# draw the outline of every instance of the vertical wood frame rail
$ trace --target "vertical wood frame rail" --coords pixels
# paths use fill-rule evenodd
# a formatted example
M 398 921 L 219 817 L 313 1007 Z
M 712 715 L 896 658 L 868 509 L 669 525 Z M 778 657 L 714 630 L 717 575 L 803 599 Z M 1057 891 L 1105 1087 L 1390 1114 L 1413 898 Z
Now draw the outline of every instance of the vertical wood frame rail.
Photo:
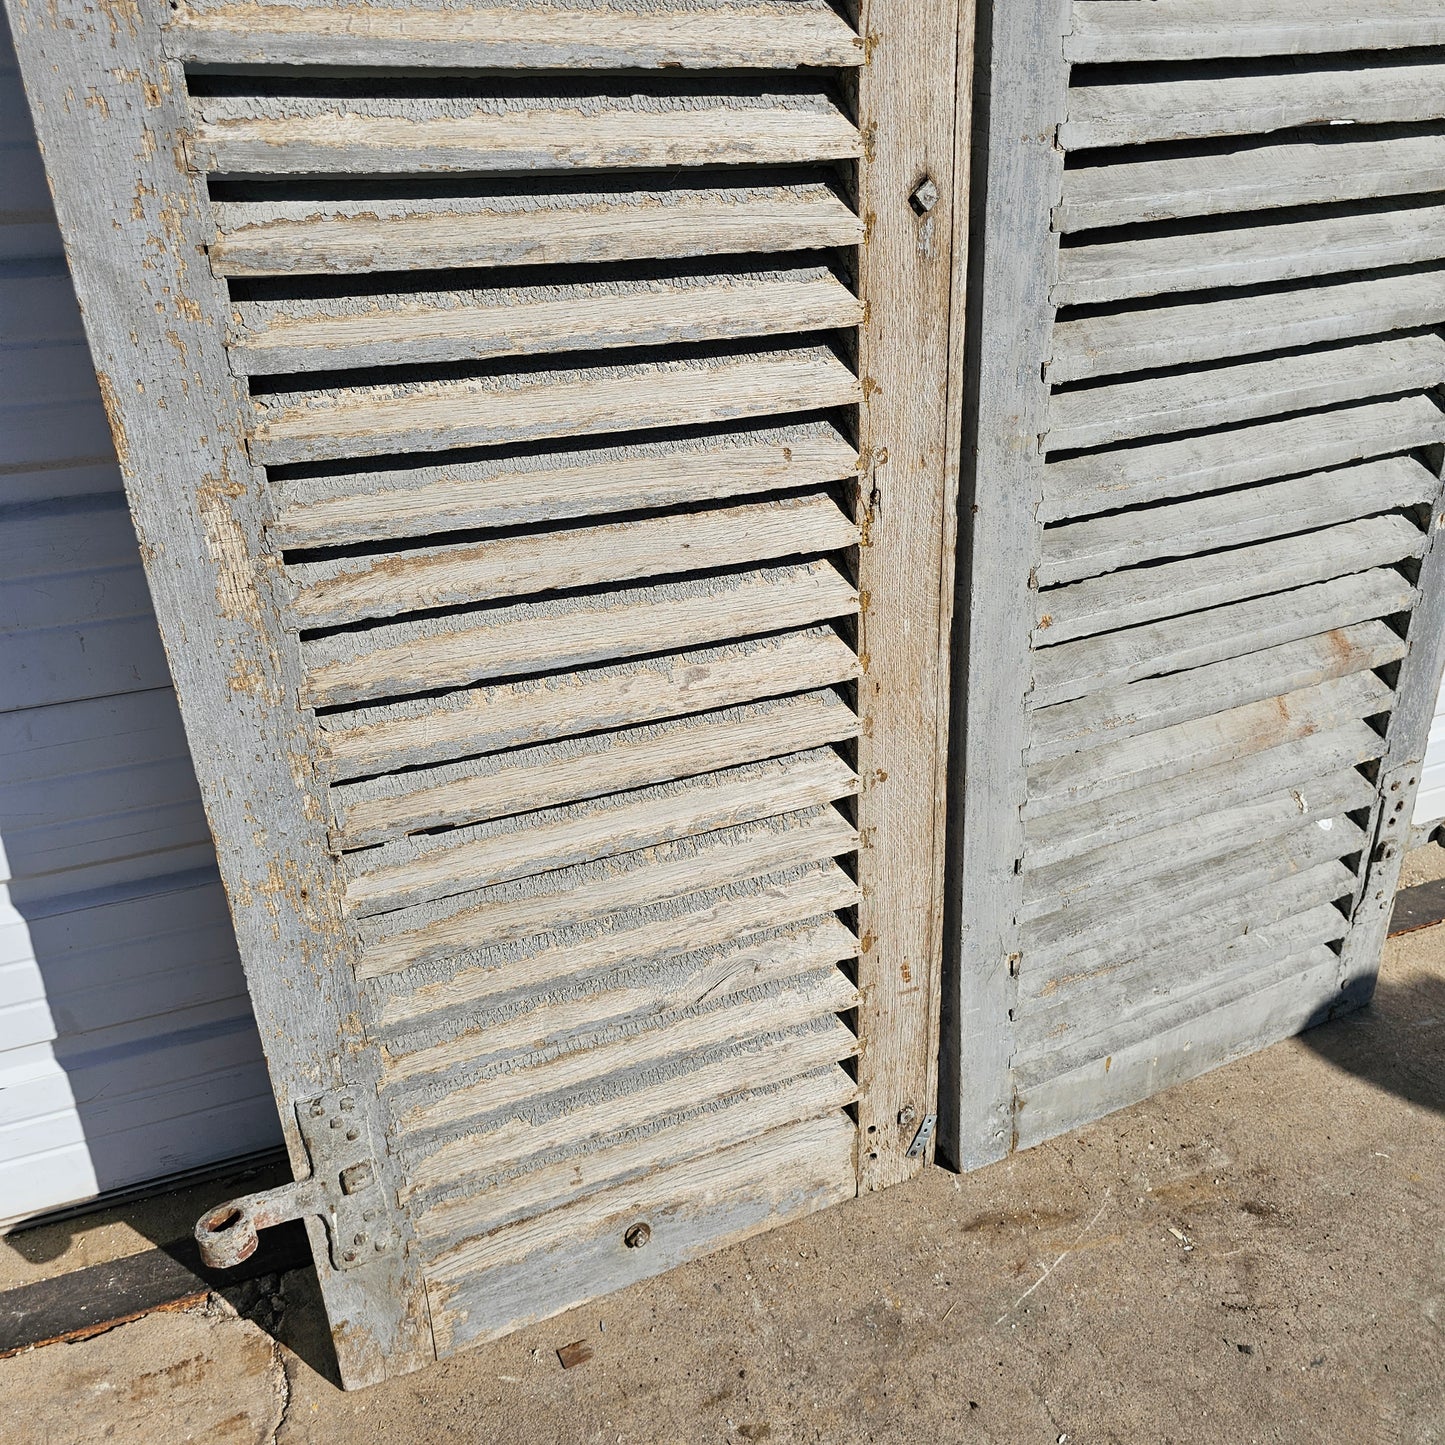
M 334 1268 L 324 1224 L 305 1213 L 344 1382 L 350 1388 L 418 1368 L 454 1346 L 434 1323 L 390 1115 L 377 1096 L 383 1067 L 357 980 L 361 943 L 343 905 L 346 880 L 328 843 L 329 805 L 279 551 L 264 471 L 247 453 L 253 405 L 223 345 L 229 294 L 207 259 L 215 233 L 204 178 L 196 172 L 184 68 L 167 42 L 170 7 L 158 0 L 119 0 L 101 7 L 8 0 L 24 76 L 235 923 L 293 1167 L 300 1180 L 314 1169 L 297 1109 L 353 1098 L 378 1149 L 379 1191 L 394 1207 L 399 1247 L 361 1270 Z M 857 196 L 865 227 L 857 284 L 866 308 L 856 361 L 860 380 L 857 580 L 860 597 L 859 990 L 856 1188 L 879 1189 L 917 1173 L 928 1154 L 909 1150 L 934 1107 L 943 895 L 942 846 L 960 397 L 961 294 L 967 148 L 955 134 L 955 102 L 966 115 L 970 8 L 911 0 L 903 4 L 864 3 L 854 19 L 866 53 L 853 96 L 866 151 L 857 165 Z M 746 1207 L 703 1230 L 685 1258 L 761 1227 Z

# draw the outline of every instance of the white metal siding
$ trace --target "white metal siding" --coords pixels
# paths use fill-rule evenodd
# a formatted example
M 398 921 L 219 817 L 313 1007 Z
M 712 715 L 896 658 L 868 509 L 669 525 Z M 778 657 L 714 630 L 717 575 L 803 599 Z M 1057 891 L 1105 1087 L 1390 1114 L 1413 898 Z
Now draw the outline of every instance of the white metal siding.
M 1417 795 L 1413 817 L 1416 824 L 1430 823 L 1445 819 L 1445 683 L 1442 684 L 1430 731 L 1420 789 Z
M 281 1141 L 245 985 L 101 407 L 4 20 L 0 15 L 0 869 L 0 1222 Z

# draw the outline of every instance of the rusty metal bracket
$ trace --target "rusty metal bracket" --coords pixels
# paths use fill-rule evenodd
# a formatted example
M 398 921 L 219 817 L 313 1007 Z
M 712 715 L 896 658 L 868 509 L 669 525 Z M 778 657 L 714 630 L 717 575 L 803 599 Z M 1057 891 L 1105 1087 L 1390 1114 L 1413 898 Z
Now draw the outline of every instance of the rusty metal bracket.
M 353 1269 L 396 1252 L 400 1242 L 378 1173 L 369 1125 L 352 1092 L 341 1089 L 296 1105 L 298 1124 L 311 1164 L 311 1175 L 289 1184 L 236 1198 L 215 1206 L 199 1219 L 194 1232 L 204 1263 L 214 1268 L 233 1268 L 257 1250 L 259 1230 L 312 1215 L 323 1219 L 328 1233 L 332 1263 L 339 1270 Z

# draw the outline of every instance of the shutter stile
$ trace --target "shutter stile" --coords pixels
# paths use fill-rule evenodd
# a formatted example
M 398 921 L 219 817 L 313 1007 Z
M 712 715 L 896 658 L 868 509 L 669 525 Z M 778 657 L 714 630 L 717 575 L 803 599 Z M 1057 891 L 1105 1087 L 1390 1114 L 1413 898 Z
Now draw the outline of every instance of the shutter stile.
M 164 346 L 143 285 L 98 332 L 105 353 L 139 325 L 160 354 L 116 388 L 152 469 L 129 483 L 144 539 L 149 517 L 178 528 L 156 557 L 237 551 L 230 593 L 160 574 L 168 643 L 208 702 L 187 711 L 297 1172 L 326 1173 L 305 1121 L 334 1107 L 364 1115 L 388 1218 L 355 1236 L 307 1212 L 346 1383 L 360 1384 L 508 1330 L 921 1167 L 909 1151 L 931 1101 L 941 883 L 938 824 L 950 472 L 958 439 L 947 418 L 955 16 L 946 6 L 890 18 L 897 56 L 826 0 L 470 0 L 463 5 L 192 4 L 149 6 L 124 46 L 153 90 L 124 91 L 106 31 L 37 19 L 25 49 L 40 124 L 64 150 L 48 74 L 104 75 L 133 146 L 154 154 L 133 206 L 157 232 L 188 324 Z M 194 518 L 156 494 L 178 442 L 132 399 L 166 387 L 167 349 L 211 366 L 205 395 L 170 399 L 211 469 Z M 286 1014 L 315 1008 L 266 913 L 291 918 L 297 895 L 277 847 L 300 839 L 319 915 L 301 950 L 325 976 L 311 1039 L 292 1038 Z M 218 615 L 247 632 L 227 683 L 207 654 L 203 632 Z M 91 217 L 63 173 L 56 186 L 74 260 Z M 114 271 L 104 259 L 79 285 L 109 298 Z M 275 765 L 259 794 L 245 760 L 255 753 Z M 98 123 L 68 162 L 110 143 Z M 909 202 L 929 170 L 942 201 Z M 251 676 L 263 710 L 235 703 Z
M 1433 538 L 1439 512 L 1445 310 L 1430 194 L 1442 186 L 1439 7 L 1327 0 L 1323 8 L 1041 0 L 995 23 L 985 242 L 974 280 L 979 366 L 973 615 L 963 767 L 980 785 L 962 795 L 960 1018 L 975 1009 L 954 1048 L 952 1153 L 966 1167 L 1030 1145 L 1326 1017 L 1366 995 L 1379 955 L 1379 896 L 1399 861 L 1388 831 L 1398 793 L 1411 790 L 1418 700 L 1438 670 Z

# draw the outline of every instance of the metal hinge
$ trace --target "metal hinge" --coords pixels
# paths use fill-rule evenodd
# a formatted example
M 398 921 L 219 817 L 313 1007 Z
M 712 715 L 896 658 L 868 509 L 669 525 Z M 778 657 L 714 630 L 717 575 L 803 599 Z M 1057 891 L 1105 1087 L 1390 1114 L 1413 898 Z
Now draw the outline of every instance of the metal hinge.
M 906 1152 L 906 1157 L 912 1159 L 922 1156 L 934 1132 L 937 1119 L 936 1113 L 928 1113 L 924 1118 L 918 1130 Z
M 323 1219 L 327 1230 L 332 1264 L 339 1270 L 353 1269 L 395 1253 L 400 1241 L 376 1165 L 369 1123 L 353 1091 L 340 1089 L 296 1105 L 296 1115 L 313 1171 L 307 1178 L 221 1203 L 199 1219 L 194 1231 L 204 1263 L 214 1268 L 231 1268 L 249 1257 L 258 1246 L 258 1230 L 311 1215 Z

